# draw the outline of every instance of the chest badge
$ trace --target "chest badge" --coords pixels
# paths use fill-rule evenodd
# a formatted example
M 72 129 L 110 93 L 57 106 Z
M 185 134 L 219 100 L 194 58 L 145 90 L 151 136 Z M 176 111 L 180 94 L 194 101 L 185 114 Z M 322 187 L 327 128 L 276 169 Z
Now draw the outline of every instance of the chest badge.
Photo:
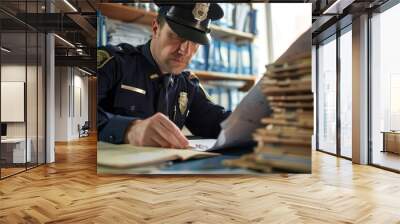
M 188 99 L 187 94 L 186 92 L 180 92 L 179 97 L 179 108 L 182 115 L 184 114 L 187 108 Z

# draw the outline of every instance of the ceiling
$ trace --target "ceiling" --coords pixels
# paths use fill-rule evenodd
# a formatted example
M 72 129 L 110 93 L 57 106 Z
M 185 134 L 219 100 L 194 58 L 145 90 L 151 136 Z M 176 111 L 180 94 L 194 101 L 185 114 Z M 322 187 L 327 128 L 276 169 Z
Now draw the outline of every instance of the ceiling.
M 309 0 L 304 2 L 312 3 L 312 31 L 313 43 L 315 44 L 324 39 L 330 36 L 338 30 L 343 28 L 351 23 L 353 17 L 356 17 L 363 13 L 374 10 L 389 0 Z
M 54 33 L 76 46 L 74 47 L 66 43 L 59 38 L 55 38 L 55 43 L 56 65 L 60 64 L 64 64 L 80 66 L 77 58 L 83 60 L 85 65 L 95 71 L 96 61 L 96 31 L 97 21 L 95 5 L 98 1 L 90 0 L 47 0 L 47 6 L 45 0 L 0 0 L 0 28 L 2 32 L 2 46 L 12 50 L 7 56 L 10 60 L 23 57 L 25 55 L 31 56 L 36 55 L 37 48 L 34 43 L 30 43 L 32 38 L 38 33 L 50 32 Z M 28 40 L 28 45 L 24 42 Z

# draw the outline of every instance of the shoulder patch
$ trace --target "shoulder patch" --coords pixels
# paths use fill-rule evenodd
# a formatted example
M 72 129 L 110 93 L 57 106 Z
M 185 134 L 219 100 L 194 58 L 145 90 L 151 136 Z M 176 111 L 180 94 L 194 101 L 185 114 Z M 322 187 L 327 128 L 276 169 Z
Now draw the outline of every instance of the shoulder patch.
M 199 87 L 208 100 L 212 102 L 212 98 L 211 97 L 201 83 L 197 84 L 199 85 Z
M 189 76 L 189 80 L 195 79 L 199 79 L 195 74 L 194 72 L 190 71 L 189 74 L 190 72 Z
M 112 56 L 105 50 L 97 50 L 97 67 L 98 69 L 101 68 L 109 61 L 114 57 Z
M 190 71 L 188 71 L 189 73 L 188 79 L 191 81 L 193 80 L 195 85 L 197 85 L 201 91 L 209 101 L 212 101 L 211 97 L 203 86 L 200 82 L 200 79 L 196 76 L 194 72 Z

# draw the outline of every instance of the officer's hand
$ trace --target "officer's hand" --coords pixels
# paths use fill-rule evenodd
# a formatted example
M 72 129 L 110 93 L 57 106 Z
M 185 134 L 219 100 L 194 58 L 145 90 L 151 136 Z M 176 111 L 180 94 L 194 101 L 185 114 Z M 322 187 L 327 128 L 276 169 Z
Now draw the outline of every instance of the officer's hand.
M 189 144 L 187 139 L 176 125 L 168 119 L 163 113 L 158 113 L 144 120 L 136 120 L 127 130 L 125 137 L 125 143 L 140 146 L 159 146 L 169 148 L 188 148 Z

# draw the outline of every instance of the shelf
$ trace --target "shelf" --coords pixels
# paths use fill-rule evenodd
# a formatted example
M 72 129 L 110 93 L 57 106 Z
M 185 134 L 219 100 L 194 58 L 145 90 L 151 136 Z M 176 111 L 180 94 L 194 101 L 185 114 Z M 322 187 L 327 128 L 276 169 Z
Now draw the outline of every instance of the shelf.
M 156 12 L 148 11 L 142 9 L 124 5 L 115 3 L 98 3 L 98 8 L 104 16 L 106 16 L 112 19 L 133 23 L 132 22 L 138 23 L 144 25 L 150 26 L 154 18 L 156 18 L 157 14 Z M 211 31 L 211 35 L 217 37 L 224 39 L 225 38 L 234 39 L 238 41 L 242 41 L 245 40 L 249 41 L 253 41 L 255 37 L 253 34 L 240 31 L 229 28 L 222 27 L 212 24 L 210 26 Z
M 253 41 L 255 37 L 254 34 L 250 33 L 243 32 L 238 30 L 236 30 L 229 28 L 222 27 L 212 24 L 210 26 L 212 36 L 219 37 L 220 39 L 224 39 L 226 38 L 230 39 L 234 38 L 237 41 Z
M 191 71 L 203 82 L 212 81 L 228 81 L 239 82 L 243 82 L 243 86 L 238 89 L 241 91 L 247 91 L 254 85 L 256 80 L 256 76 L 254 75 L 248 75 L 232 74 L 217 72 L 209 71 L 205 71 L 193 70 L 195 71 Z
M 124 22 L 133 23 L 133 22 L 141 24 L 150 26 L 154 18 L 156 18 L 157 14 L 156 12 L 147 11 L 142 9 L 128 6 L 116 3 L 101 3 L 97 5 L 102 14 L 112 19 L 119 20 Z

